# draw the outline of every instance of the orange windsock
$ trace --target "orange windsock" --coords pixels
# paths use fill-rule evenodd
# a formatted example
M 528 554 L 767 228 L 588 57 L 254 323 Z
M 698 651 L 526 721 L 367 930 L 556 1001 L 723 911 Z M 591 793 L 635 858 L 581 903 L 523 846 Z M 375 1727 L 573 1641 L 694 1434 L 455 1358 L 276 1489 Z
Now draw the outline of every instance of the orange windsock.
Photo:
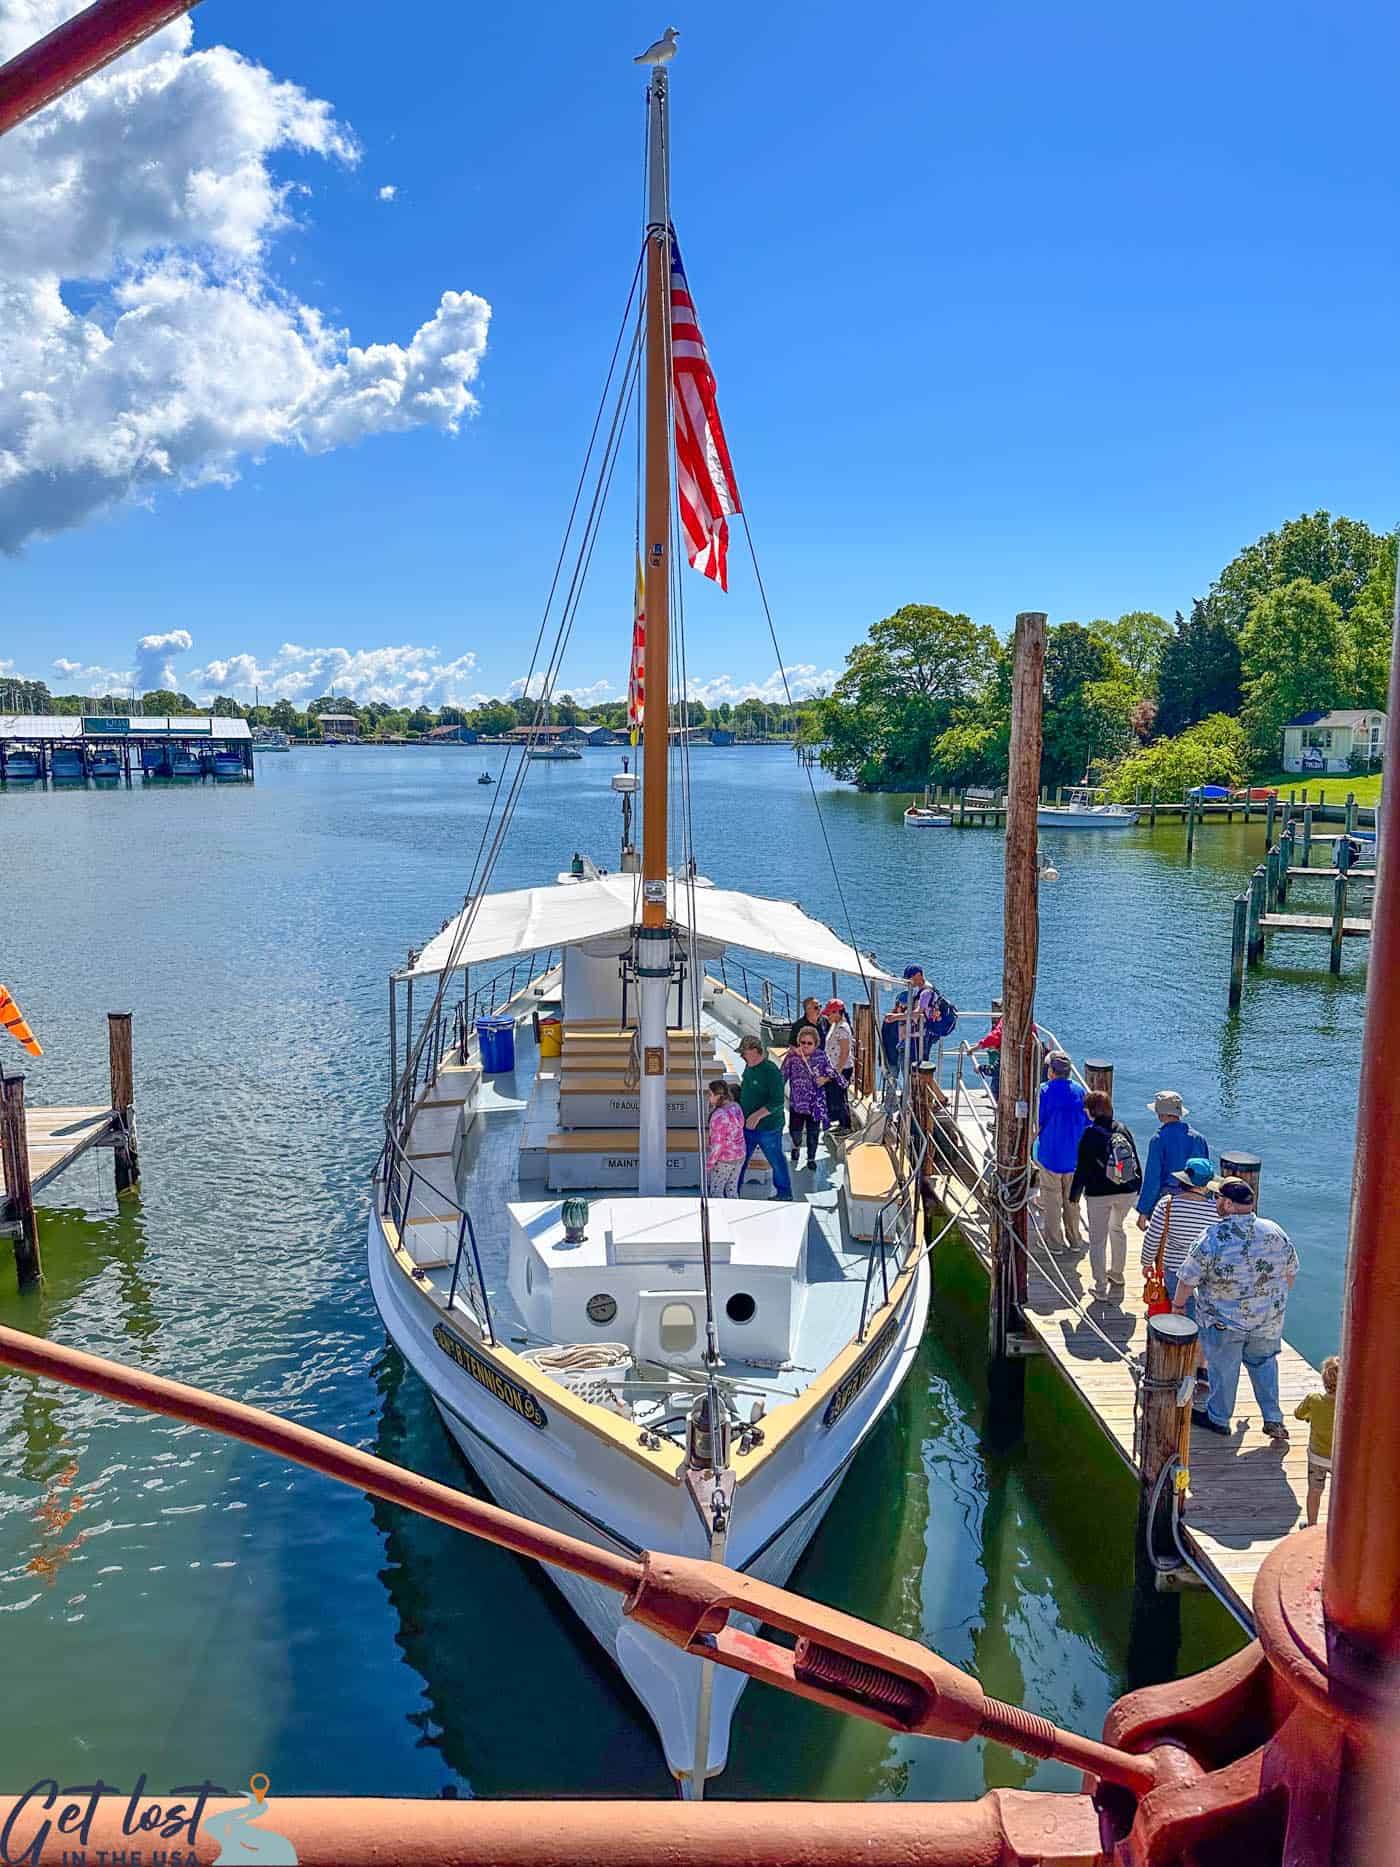
M 43 1052 L 13 997 L 5 987 L 0 986 L 0 1023 L 16 1040 L 28 1054 L 36 1058 L 42 1056 Z

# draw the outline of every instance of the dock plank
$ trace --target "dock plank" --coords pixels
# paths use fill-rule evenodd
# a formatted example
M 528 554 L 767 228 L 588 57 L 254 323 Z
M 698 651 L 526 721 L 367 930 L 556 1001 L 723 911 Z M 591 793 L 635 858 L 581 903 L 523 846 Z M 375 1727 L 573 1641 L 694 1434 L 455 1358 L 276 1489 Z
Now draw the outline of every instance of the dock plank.
M 1332 935 L 1332 919 L 1331 915 L 1296 914 L 1273 914 L 1260 915 L 1259 924 L 1265 932 L 1293 932 Z M 1372 925 L 1370 919 L 1347 917 L 1343 919 L 1343 933 L 1345 937 L 1369 937 Z
M 1231 1437 L 1195 1433 L 1190 1446 L 1190 1485 L 1183 1518 L 1183 1542 L 1194 1566 L 1230 1599 L 1239 1618 L 1252 1628 L 1251 1600 L 1255 1577 L 1266 1556 L 1303 1518 L 1306 1493 L 1307 1427 L 1292 1420 L 1293 1409 L 1306 1393 L 1321 1390 L 1320 1374 L 1285 1340 L 1279 1366 L 1281 1406 L 1292 1436 L 1286 1449 L 1265 1438 L 1247 1374 L 1242 1376 Z M 1135 1475 L 1136 1382 L 1127 1357 L 1144 1358 L 1146 1316 L 1141 1299 L 1140 1233 L 1130 1224 L 1126 1290 L 1115 1301 L 1095 1302 L 1089 1293 L 1087 1253 L 1052 1255 L 1037 1241 L 1032 1244 L 1026 1326 L 1088 1408 L 1107 1439 Z M 990 1210 L 981 1198 L 958 1180 L 942 1174 L 933 1182 L 936 1198 L 990 1271 Z M 976 1115 L 960 1112 L 957 1129 L 979 1172 L 986 1156 L 983 1129 Z M 1323 1500 L 1321 1521 L 1325 1521 L 1330 1487 Z M 990 1106 L 978 1112 L 987 1121 Z
M 116 1127 L 111 1107 L 73 1106 L 25 1109 L 25 1123 L 32 1189 L 36 1197 L 50 1185 L 80 1156 L 109 1137 Z M 0 1194 L 0 1207 L 6 1202 Z

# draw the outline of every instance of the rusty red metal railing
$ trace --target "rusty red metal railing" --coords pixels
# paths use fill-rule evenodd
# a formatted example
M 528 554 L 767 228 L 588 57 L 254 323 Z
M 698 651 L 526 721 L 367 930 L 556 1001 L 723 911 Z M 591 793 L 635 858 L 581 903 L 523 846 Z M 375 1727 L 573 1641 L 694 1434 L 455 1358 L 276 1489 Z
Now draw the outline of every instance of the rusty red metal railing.
M 646 1552 L 639 1560 L 617 1555 L 403 1469 L 324 1434 L 237 1401 L 7 1328 L 0 1328 L 0 1364 L 222 1433 L 519 1554 L 557 1566 L 624 1595 L 623 1614 L 694 1656 L 737 1671 L 798 1696 L 903 1733 L 959 1741 L 980 1737 L 1036 1757 L 1058 1760 L 1136 1796 L 1191 1772 L 1189 1763 L 1175 1750 L 1138 1754 L 1066 1731 L 1035 1715 L 987 1696 L 975 1679 L 915 1642 L 710 1561 Z M 795 1637 L 791 1647 L 746 1632 L 730 1623 L 738 1614 Z
M 98 0 L 0 67 L 0 135 L 33 114 L 193 7 L 199 0 Z

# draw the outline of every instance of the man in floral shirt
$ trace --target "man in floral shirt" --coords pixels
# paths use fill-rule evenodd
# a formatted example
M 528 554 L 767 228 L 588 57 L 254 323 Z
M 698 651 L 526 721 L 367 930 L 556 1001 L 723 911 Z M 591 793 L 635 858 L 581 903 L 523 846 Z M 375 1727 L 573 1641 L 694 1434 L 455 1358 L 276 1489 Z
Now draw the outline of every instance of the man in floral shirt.
M 1229 1435 L 1241 1366 L 1247 1370 L 1263 1416 L 1263 1430 L 1270 1439 L 1285 1445 L 1289 1437 L 1280 1408 L 1278 1361 L 1288 1294 L 1298 1271 L 1298 1253 L 1280 1226 L 1255 1214 L 1253 1191 L 1247 1182 L 1231 1178 L 1222 1182 L 1216 1201 L 1217 1218 L 1189 1248 L 1179 1271 L 1174 1307 L 1182 1311 L 1193 1293 L 1209 1375 L 1209 1396 L 1205 1409 L 1192 1410 L 1194 1424 L 1221 1435 Z

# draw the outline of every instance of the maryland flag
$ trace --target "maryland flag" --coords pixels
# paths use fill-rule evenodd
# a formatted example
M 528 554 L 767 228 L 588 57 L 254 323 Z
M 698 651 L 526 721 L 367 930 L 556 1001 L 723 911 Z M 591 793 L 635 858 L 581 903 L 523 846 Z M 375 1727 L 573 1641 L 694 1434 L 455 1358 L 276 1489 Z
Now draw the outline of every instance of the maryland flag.
M 645 586 L 641 563 L 637 560 L 633 639 L 629 679 L 628 712 L 629 742 L 636 747 L 644 721 L 645 691 L 645 639 L 646 635 Z
M 6 1029 L 29 1055 L 36 1058 L 42 1056 L 43 1052 L 14 999 L 5 987 L 0 986 L 0 1025 Z

